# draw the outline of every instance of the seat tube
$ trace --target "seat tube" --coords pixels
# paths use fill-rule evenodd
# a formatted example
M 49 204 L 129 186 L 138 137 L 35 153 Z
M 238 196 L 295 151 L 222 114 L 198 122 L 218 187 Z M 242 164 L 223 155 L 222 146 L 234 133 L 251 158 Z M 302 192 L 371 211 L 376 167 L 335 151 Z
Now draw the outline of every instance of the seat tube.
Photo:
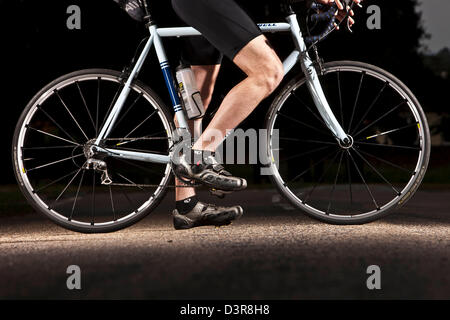
M 320 83 L 318 74 L 313 62 L 310 57 L 306 47 L 296 15 L 294 14 L 287 17 L 287 21 L 291 25 L 291 29 L 295 44 L 300 52 L 300 61 L 303 72 L 307 80 L 307 87 L 312 97 L 316 107 L 325 123 L 330 130 L 337 139 L 344 142 L 347 141 L 348 137 L 332 111 L 327 100 Z
M 185 114 L 181 105 L 179 96 L 177 91 L 175 87 L 175 84 L 170 66 L 160 37 L 157 31 L 157 27 L 153 24 L 150 28 L 150 32 L 154 37 L 154 42 L 155 48 L 160 65 L 170 97 L 174 112 L 180 128 L 184 128 L 189 129 Z

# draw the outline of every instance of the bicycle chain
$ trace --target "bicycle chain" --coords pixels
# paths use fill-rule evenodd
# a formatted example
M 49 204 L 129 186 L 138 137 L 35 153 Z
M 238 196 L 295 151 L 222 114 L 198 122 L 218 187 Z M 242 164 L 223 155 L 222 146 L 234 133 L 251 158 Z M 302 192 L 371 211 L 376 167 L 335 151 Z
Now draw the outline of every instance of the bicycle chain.
M 160 185 L 144 184 L 130 184 L 116 183 L 112 183 L 110 184 L 104 184 L 108 186 L 113 186 L 132 187 L 145 188 L 164 187 L 164 185 Z M 194 184 L 192 185 L 168 185 L 165 187 L 172 188 L 194 188 L 202 186 L 201 184 Z
M 128 141 L 147 140 L 172 140 L 171 138 L 167 137 L 142 137 L 138 138 L 105 138 L 100 141 L 111 141 L 115 140 Z

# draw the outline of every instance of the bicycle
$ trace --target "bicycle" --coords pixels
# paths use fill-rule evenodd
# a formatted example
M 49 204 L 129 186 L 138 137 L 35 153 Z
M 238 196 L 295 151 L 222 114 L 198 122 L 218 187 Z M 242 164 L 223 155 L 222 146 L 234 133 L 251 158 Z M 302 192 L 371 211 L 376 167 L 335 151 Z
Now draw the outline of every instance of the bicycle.
M 326 21 L 324 31 L 304 37 L 296 14 L 289 5 L 285 5 L 286 22 L 258 24 L 262 32 L 290 32 L 296 49 L 282 62 L 287 75 L 298 62 L 303 71 L 283 87 L 267 111 L 265 127 L 268 131 L 267 152 L 272 181 L 282 195 L 294 206 L 316 219 L 333 224 L 361 224 L 379 219 L 408 201 L 418 188 L 426 171 L 430 154 L 430 135 L 425 115 L 415 96 L 399 79 L 379 68 L 362 62 L 346 61 L 322 63 L 315 46 L 334 30 L 336 7 L 326 8 L 315 4 L 313 14 L 309 15 L 309 22 Z M 166 37 L 200 36 L 199 32 L 191 27 L 160 28 L 152 21 L 149 7 L 144 0 L 146 25 L 150 34 L 138 59 L 122 72 L 103 69 L 90 69 L 73 72 L 54 80 L 34 96 L 21 115 L 15 131 L 13 145 L 13 160 L 17 181 L 26 199 L 36 210 L 64 228 L 86 233 L 115 231 L 134 224 L 152 211 L 164 197 L 172 177 L 170 155 L 175 128 L 172 114 L 155 92 L 137 78 L 151 48 L 155 48 L 179 127 L 188 128 L 187 122 L 162 41 Z

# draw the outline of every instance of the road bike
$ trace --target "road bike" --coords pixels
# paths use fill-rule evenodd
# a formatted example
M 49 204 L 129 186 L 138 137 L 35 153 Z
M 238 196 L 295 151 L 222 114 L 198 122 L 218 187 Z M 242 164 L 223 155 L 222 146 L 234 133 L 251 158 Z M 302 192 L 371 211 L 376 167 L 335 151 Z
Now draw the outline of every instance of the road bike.
M 430 136 L 426 117 L 416 97 L 401 81 L 388 72 L 369 64 L 352 61 L 321 62 L 316 45 L 335 30 L 335 7 L 328 8 L 315 4 L 308 23 L 325 23 L 324 29 L 314 35 L 302 31 L 296 14 L 288 4 L 284 8 L 286 22 L 258 24 L 261 30 L 269 33 L 290 32 L 295 49 L 283 62 L 285 74 L 289 74 L 295 65 L 300 64 L 302 72 L 281 88 L 267 112 L 265 124 L 268 133 L 266 154 L 269 161 L 270 178 L 280 193 L 296 208 L 319 220 L 334 224 L 362 224 L 378 219 L 407 202 L 418 188 L 426 171 L 430 154 Z M 165 195 L 172 178 L 170 151 L 174 144 L 175 129 L 173 114 L 153 90 L 137 78 L 151 48 L 155 49 L 179 127 L 188 129 L 187 120 L 163 44 L 162 38 L 200 36 L 199 31 L 189 27 L 160 28 L 153 22 L 148 4 L 144 1 L 146 25 L 150 34 L 137 60 L 122 72 L 103 69 L 80 70 L 63 76 L 50 83 L 35 95 L 23 111 L 16 127 L 13 144 L 13 162 L 18 183 L 26 199 L 36 210 L 64 228 L 84 233 L 111 232 L 132 225 L 155 209 Z

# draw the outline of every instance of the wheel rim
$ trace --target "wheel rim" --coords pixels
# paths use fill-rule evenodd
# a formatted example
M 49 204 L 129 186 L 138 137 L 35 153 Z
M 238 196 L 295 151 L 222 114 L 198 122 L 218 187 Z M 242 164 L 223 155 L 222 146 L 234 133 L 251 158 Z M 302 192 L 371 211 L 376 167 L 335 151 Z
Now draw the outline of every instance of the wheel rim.
M 17 144 L 17 163 L 24 186 L 35 203 L 48 215 L 64 224 L 88 230 L 107 228 L 120 225 L 136 217 L 151 206 L 164 190 L 170 176 L 170 165 L 145 164 L 133 161 L 103 158 L 108 167 L 108 172 L 120 186 L 101 185 L 100 181 L 102 172 L 83 168 L 87 159 L 84 152 L 88 141 L 95 139 L 108 111 L 118 97 L 122 84 L 116 76 L 104 74 L 86 74 L 73 77 L 57 84 L 41 95 L 30 108 L 19 132 Z M 157 101 L 149 93 L 133 84 L 130 94 L 111 134 L 112 139 L 103 141 L 105 146 L 142 151 L 151 151 L 167 155 L 171 134 L 171 127 Z M 155 185 L 155 187 L 135 186 L 140 184 Z M 114 137 L 126 137 L 121 139 Z
M 415 99 L 411 96 L 394 80 L 368 68 L 342 65 L 327 68 L 320 80 L 333 112 L 353 141 L 353 145 L 349 147 L 343 146 L 329 133 L 309 97 L 304 80 L 298 82 L 282 95 L 273 109 L 269 122 L 269 154 L 272 159 L 279 159 L 279 168 L 272 166 L 273 176 L 280 189 L 293 204 L 320 218 L 332 221 L 347 221 L 374 216 L 391 209 L 407 200 L 416 188 L 427 159 L 424 144 L 426 133 L 423 120 L 415 106 Z M 275 129 L 279 129 L 279 146 L 274 146 Z

